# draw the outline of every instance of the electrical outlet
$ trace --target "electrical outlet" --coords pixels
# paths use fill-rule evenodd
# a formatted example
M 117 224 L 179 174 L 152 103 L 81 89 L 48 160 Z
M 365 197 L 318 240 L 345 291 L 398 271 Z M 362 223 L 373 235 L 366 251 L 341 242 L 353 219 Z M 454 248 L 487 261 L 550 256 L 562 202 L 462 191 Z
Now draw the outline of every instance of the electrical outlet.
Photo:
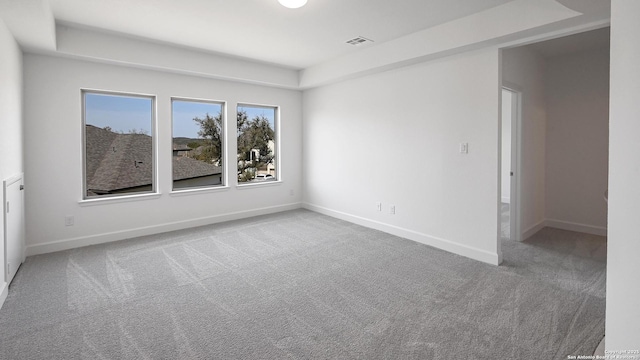
M 74 216 L 66 216 L 65 219 L 65 226 L 73 226 L 74 224 Z
M 468 143 L 460 143 L 460 153 L 463 154 L 468 154 L 469 148 L 469 147 Z
M 389 213 L 393 215 L 395 215 L 396 211 L 395 205 L 391 205 L 389 208 Z
M 377 211 L 380 211 L 378 212 L 382 211 L 382 204 L 383 203 L 379 202 L 375 205 L 377 206 Z

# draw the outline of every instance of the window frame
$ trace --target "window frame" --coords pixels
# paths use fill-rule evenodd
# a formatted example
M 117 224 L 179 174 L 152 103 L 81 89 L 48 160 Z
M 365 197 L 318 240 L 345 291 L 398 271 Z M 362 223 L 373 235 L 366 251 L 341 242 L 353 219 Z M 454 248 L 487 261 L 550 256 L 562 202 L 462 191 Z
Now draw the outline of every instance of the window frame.
M 189 97 L 173 96 L 170 98 L 171 108 L 171 143 L 173 146 L 173 139 L 174 123 L 175 123 L 173 107 L 175 101 L 201 103 L 221 105 L 222 123 L 221 150 L 222 168 L 221 185 L 192 186 L 194 187 L 176 188 L 174 186 L 173 171 L 173 154 L 171 154 L 171 163 L 170 167 L 171 181 L 171 195 L 184 194 L 188 194 L 196 192 L 205 192 L 218 190 L 228 188 L 228 180 L 227 176 L 228 172 L 227 150 L 226 148 L 228 143 L 227 138 L 227 102 L 222 100 L 215 100 Z
M 81 187 L 82 191 L 80 203 L 89 204 L 94 203 L 128 201 L 139 199 L 157 198 L 160 195 L 158 183 L 158 167 L 157 144 L 158 140 L 157 127 L 157 96 L 153 94 L 149 94 L 121 91 L 117 91 L 86 88 L 80 88 L 81 102 L 81 130 L 82 175 L 81 179 L 82 183 Z M 86 152 L 87 148 L 86 129 L 86 94 L 92 94 L 121 97 L 147 99 L 151 100 L 151 129 L 150 133 L 152 146 L 151 153 L 152 160 L 151 161 L 152 171 L 151 178 L 152 182 L 150 191 L 135 192 L 128 193 L 90 196 L 87 195 L 88 188 L 87 180 L 87 156 Z
M 240 107 L 248 107 L 269 109 L 274 111 L 274 152 L 275 152 L 274 156 L 275 180 L 271 181 L 255 182 L 238 182 L 238 164 L 237 155 L 238 147 L 236 142 L 235 157 L 235 165 L 236 169 L 235 174 L 236 188 L 243 188 L 257 186 L 272 186 L 282 183 L 282 179 L 280 147 L 280 125 L 281 107 L 277 105 L 252 103 L 253 102 L 238 102 L 236 105 L 236 111 L 234 115 L 236 116 Z M 235 121 L 236 133 L 236 139 L 238 134 L 237 124 L 237 120 Z

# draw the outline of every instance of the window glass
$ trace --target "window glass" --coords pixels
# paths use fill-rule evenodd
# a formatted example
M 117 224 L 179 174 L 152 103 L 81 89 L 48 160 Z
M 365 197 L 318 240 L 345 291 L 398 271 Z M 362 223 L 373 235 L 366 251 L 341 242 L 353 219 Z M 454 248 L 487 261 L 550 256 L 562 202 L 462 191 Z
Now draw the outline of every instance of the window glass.
M 277 141 L 276 137 L 277 107 L 271 107 L 251 105 L 239 105 L 237 109 L 237 144 L 238 178 L 238 183 L 256 183 L 268 181 L 274 181 L 278 178 L 276 162 Z
M 151 192 L 155 192 L 154 145 L 153 133 L 154 111 L 154 97 L 129 94 L 115 94 L 83 91 L 84 125 L 84 176 L 84 198 L 89 198 Z
M 173 131 L 172 158 L 173 190 L 217 186 L 223 185 L 224 133 L 223 103 L 190 100 L 173 99 L 172 104 Z

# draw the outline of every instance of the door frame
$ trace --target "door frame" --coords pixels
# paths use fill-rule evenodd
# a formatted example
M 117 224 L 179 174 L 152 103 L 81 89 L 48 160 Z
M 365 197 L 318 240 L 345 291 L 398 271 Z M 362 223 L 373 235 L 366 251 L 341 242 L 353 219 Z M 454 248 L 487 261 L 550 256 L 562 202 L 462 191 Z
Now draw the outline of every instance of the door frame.
M 511 110 L 512 115 L 511 132 L 511 171 L 513 175 L 510 178 L 510 239 L 516 241 L 523 241 L 521 227 L 521 190 L 522 150 L 522 91 L 518 85 L 503 81 L 501 88 L 501 95 L 503 90 L 509 91 L 512 95 Z M 502 137 L 501 133 L 502 125 L 502 113 L 501 115 L 500 134 L 499 139 L 501 145 Z M 500 150 L 500 160 L 502 155 Z

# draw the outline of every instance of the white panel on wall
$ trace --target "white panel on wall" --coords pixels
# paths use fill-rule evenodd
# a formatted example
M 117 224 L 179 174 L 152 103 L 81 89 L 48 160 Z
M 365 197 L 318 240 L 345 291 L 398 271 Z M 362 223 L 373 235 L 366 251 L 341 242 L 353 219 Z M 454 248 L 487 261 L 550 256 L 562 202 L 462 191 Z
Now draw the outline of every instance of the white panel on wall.
M 4 195 L 3 210 L 3 216 L 5 220 L 5 230 L 4 234 L 5 238 L 5 245 L 6 273 L 5 278 L 7 283 L 11 283 L 24 259 L 24 225 L 25 227 L 24 215 L 23 174 L 22 174 L 3 180 L 3 191 Z

